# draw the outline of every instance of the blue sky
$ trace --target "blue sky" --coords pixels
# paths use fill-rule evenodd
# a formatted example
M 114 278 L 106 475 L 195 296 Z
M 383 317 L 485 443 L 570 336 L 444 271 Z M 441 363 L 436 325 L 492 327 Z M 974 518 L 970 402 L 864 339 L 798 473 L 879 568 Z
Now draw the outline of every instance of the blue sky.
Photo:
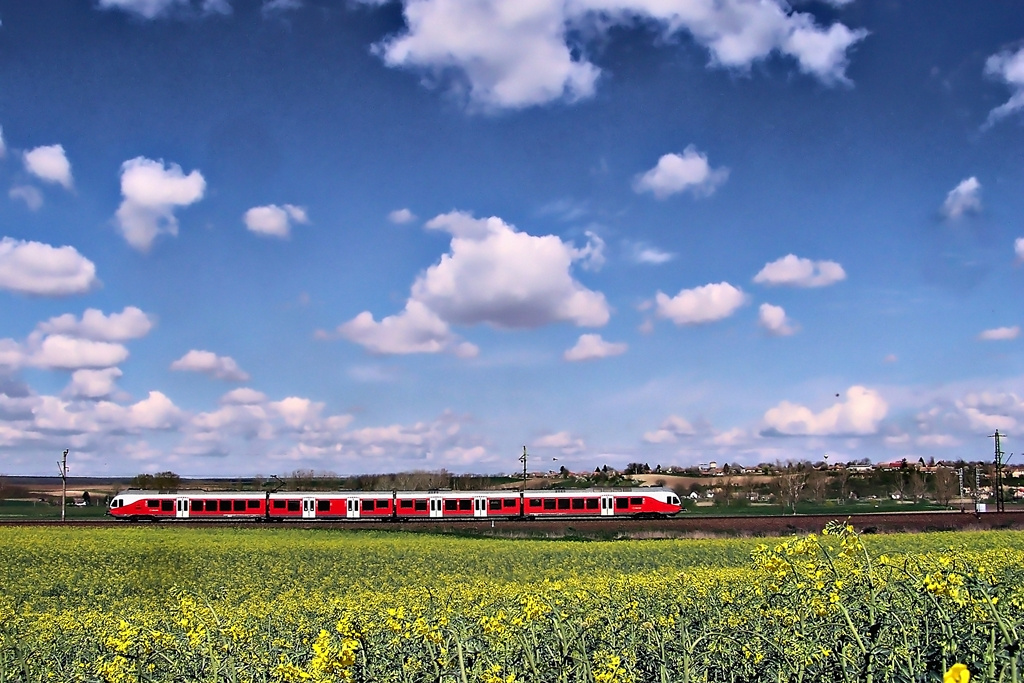
M 188 475 L 278 474 L 300 468 L 345 473 L 419 469 L 513 472 L 524 444 L 538 467 L 816 460 L 988 458 L 993 430 L 1008 434 L 1007 452 L 1024 432 L 1024 306 L 1024 14 L 1019 3 L 718 0 L 47 0 L 0 3 L 0 333 L 0 474 L 48 474 L 61 450 L 70 449 L 73 475 L 128 474 L 169 469 Z

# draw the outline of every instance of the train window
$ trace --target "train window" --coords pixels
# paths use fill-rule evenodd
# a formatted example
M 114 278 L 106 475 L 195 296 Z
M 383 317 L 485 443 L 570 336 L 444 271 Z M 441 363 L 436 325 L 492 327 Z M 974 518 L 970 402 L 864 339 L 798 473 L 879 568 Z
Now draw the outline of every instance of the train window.
M 285 508 L 285 501 L 281 500 L 274 500 L 272 503 L 272 507 L 275 509 L 281 509 Z
M 158 500 L 147 500 L 146 502 L 146 506 L 154 508 L 159 507 L 160 501 Z
M 641 497 L 634 497 L 630 499 L 630 504 L 635 506 L 642 505 L 643 505 L 644 499 Z
M 615 507 L 618 509 L 624 509 L 629 507 L 629 498 L 615 498 Z
M 399 503 L 399 507 L 404 509 L 408 509 L 413 507 L 413 501 L 409 500 L 400 500 Z
M 584 509 L 584 505 L 585 503 L 584 499 L 580 499 L 576 498 L 577 499 L 572 499 L 572 503 L 571 507 L 575 510 L 579 510 Z
M 191 512 L 199 512 L 203 511 L 203 507 L 204 501 L 202 500 L 191 500 Z
M 161 503 L 161 511 L 174 511 L 174 501 L 170 500 L 162 500 Z
M 246 502 L 244 499 L 241 499 L 233 501 L 233 507 L 235 512 L 244 512 L 246 509 Z
M 414 502 L 416 511 L 427 511 L 427 500 L 415 500 Z
M 331 500 L 317 500 L 317 512 L 329 512 L 331 505 Z
M 529 499 L 529 507 L 540 507 L 542 504 L 542 500 L 538 499 Z
M 586 509 L 598 509 L 599 505 L 599 500 L 595 498 L 589 498 L 585 500 L 586 504 Z
M 454 500 L 444 500 L 444 510 L 454 511 L 458 509 L 458 501 Z
M 249 500 L 247 503 L 247 507 L 251 509 L 257 509 L 261 507 L 261 501 L 257 500 Z
M 376 503 L 377 510 L 387 510 L 390 506 L 390 501 L 386 499 L 378 499 Z
M 491 499 L 488 501 L 489 505 L 489 509 L 493 511 L 501 510 L 502 506 L 502 502 L 501 499 Z
M 219 506 L 220 512 L 230 512 L 232 508 L 232 500 L 221 500 Z
M 557 500 L 558 505 L 558 509 L 563 510 L 570 509 L 570 499 L 566 498 L 561 498 Z
M 287 500 L 287 510 L 291 512 L 298 512 L 300 509 L 300 500 Z
M 504 507 L 518 507 L 518 499 L 512 498 L 504 499 Z
M 367 500 L 362 500 L 362 511 L 373 511 L 375 507 L 375 501 L 369 499 Z
M 545 510 L 552 510 L 556 509 L 556 499 L 543 499 L 543 506 Z
M 472 509 L 472 505 L 473 501 L 470 499 L 463 499 L 458 501 L 459 503 L 459 510 L 468 511 Z

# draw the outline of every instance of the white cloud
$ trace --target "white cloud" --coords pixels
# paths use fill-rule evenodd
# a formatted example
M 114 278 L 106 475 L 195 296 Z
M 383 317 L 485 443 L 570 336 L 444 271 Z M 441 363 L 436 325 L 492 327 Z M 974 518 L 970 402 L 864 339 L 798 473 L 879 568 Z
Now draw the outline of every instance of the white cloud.
M 562 454 L 569 455 L 576 454 L 586 451 L 586 446 L 584 440 L 573 436 L 568 431 L 562 431 L 556 433 L 548 434 L 535 440 L 532 445 L 536 448 L 541 448 L 558 449 Z
M 672 195 L 689 190 L 694 196 L 701 197 L 710 196 L 728 177 L 730 171 L 726 168 L 712 169 L 705 154 L 698 152 L 694 146 L 690 145 L 684 151 L 682 155 L 673 153 L 662 155 L 655 167 L 636 177 L 633 184 L 634 192 L 651 192 L 659 199 L 664 199 Z
M 118 365 L 128 358 L 129 352 L 122 344 L 78 338 L 60 334 L 45 336 L 40 342 L 30 342 L 30 349 L 27 353 L 26 364 L 36 367 L 53 369 L 107 368 Z
M 264 0 L 261 10 L 264 16 L 272 15 L 273 14 L 300 9 L 303 5 L 302 0 Z
M 202 199 L 207 184 L 199 170 L 194 170 L 186 176 L 179 165 L 173 163 L 167 166 L 162 160 L 154 161 L 141 156 L 122 163 L 121 191 L 124 198 L 116 213 L 116 222 L 129 245 L 140 251 L 148 251 L 159 234 L 178 235 L 178 221 L 174 213 L 175 208 L 190 205 Z
M 1024 47 L 1014 53 L 1004 51 L 991 56 L 986 61 L 984 73 L 990 77 L 1002 81 L 1008 85 L 1011 91 L 1011 96 L 1008 101 L 992 110 L 987 117 L 986 126 L 990 126 L 999 120 L 1024 109 Z
M 98 0 L 98 8 L 108 10 L 118 10 L 133 14 L 141 18 L 150 19 L 171 15 L 177 12 L 193 12 L 193 0 Z M 232 10 L 231 6 L 227 0 L 199 0 L 199 11 L 206 14 L 231 14 Z
M 812 288 L 830 285 L 846 279 L 846 273 L 840 264 L 833 261 L 812 261 L 792 254 L 788 255 L 765 265 L 759 273 L 753 278 L 754 283 L 769 285 L 780 285 Z
M 607 342 L 598 334 L 582 334 L 575 345 L 564 352 L 563 358 L 568 361 L 580 361 L 598 359 L 620 355 L 626 352 L 629 344 Z
M 768 333 L 777 336 L 788 336 L 794 334 L 797 328 L 787 316 L 785 310 L 781 307 L 766 303 L 762 303 L 759 309 L 759 323 Z
M 851 386 L 846 393 L 846 400 L 817 413 L 804 406 L 783 401 L 765 413 L 764 420 L 766 434 L 827 436 L 832 435 L 858 435 L 873 434 L 878 431 L 878 425 L 888 412 L 888 405 L 878 392 L 861 386 Z
M 747 297 L 742 290 L 726 282 L 709 284 L 691 289 L 683 289 L 674 297 L 670 297 L 660 291 L 655 296 L 656 313 L 660 317 L 670 319 L 678 325 L 699 324 L 711 322 L 727 318 L 747 302 Z
M 48 296 L 60 296 L 87 292 L 98 283 L 95 274 L 95 265 L 70 246 L 55 247 L 37 242 L 15 240 L 5 236 L 0 242 L 0 288 L 25 294 Z
M 467 342 L 461 342 L 446 323 L 421 302 L 409 300 L 401 313 L 385 317 L 378 323 L 369 311 L 364 311 L 351 320 L 339 325 L 336 333 L 343 338 L 363 346 L 373 354 L 399 354 L 451 352 L 462 357 L 475 357 L 478 353 L 478 348 Z
M 405 224 L 414 221 L 417 217 L 407 208 L 403 208 L 392 211 L 388 214 L 388 220 L 393 223 L 398 224 Z
M 630 246 L 630 252 L 629 257 L 634 263 L 646 265 L 658 265 L 666 263 L 674 259 L 676 254 L 653 247 L 642 244 L 634 244 Z
M 9 198 L 23 201 L 31 211 L 35 211 L 42 207 L 43 203 L 43 196 L 39 189 L 30 185 L 19 185 L 11 188 L 9 192 Z
M 1018 261 L 1024 261 L 1024 237 L 1020 237 L 1015 239 L 1014 246 L 1014 250 Z
M 116 390 L 115 381 L 122 376 L 122 371 L 115 367 L 95 370 L 85 369 L 76 370 L 72 375 L 70 383 L 65 390 L 65 394 L 74 397 L 92 399 L 107 397 Z
M 646 432 L 643 436 L 643 440 L 648 443 L 656 444 L 667 443 L 675 443 L 680 436 L 691 436 L 696 434 L 696 430 L 690 422 L 680 416 L 671 415 L 662 423 L 658 430 L 650 432 Z
M 1002 327 L 984 330 L 979 334 L 978 339 L 985 341 L 1014 340 L 1020 335 L 1020 326 L 1013 326 L 1011 327 Z
M 981 183 L 973 176 L 962 181 L 952 190 L 948 194 L 942 206 L 942 214 L 949 219 L 957 219 L 967 213 L 978 213 L 981 209 L 981 202 L 980 197 Z
M 46 146 L 41 146 L 24 153 L 23 159 L 25 168 L 29 173 L 46 182 L 59 184 L 68 189 L 73 188 L 73 181 L 70 163 L 61 144 Z
M 228 392 L 221 397 L 221 403 L 226 404 L 259 404 L 265 402 L 267 399 L 266 395 L 256 390 L 246 387 L 241 387 Z
M 434 353 L 448 351 L 465 356 L 477 355 L 477 347 L 460 342 L 449 326 L 487 324 L 499 328 L 532 328 L 564 321 L 579 326 L 601 326 L 608 322 L 610 311 L 604 296 L 585 287 L 572 277 L 571 268 L 574 263 L 596 267 L 603 261 L 603 242 L 595 235 L 588 233 L 589 241 L 585 247 L 577 248 L 553 235 L 535 236 L 519 231 L 499 218 L 477 219 L 466 213 L 454 212 L 437 216 L 426 224 L 427 229 L 448 232 L 451 236 L 450 250 L 414 281 L 404 311 L 377 322 L 371 313 L 364 312 L 338 327 L 337 334 L 376 353 Z
M 289 204 L 283 206 L 271 205 L 256 207 L 247 210 L 242 218 L 248 230 L 257 234 L 282 238 L 288 237 L 293 223 L 298 224 L 305 224 L 309 222 L 305 208 Z
M 65 314 L 51 319 L 37 326 L 37 333 L 50 334 L 62 334 L 91 340 L 116 342 L 140 338 L 149 333 L 153 326 L 153 320 L 145 313 L 136 307 L 128 306 L 120 313 L 112 313 L 108 316 L 98 309 L 87 309 L 79 320 L 73 314 Z
M 182 357 L 174 361 L 170 366 L 170 370 L 199 372 L 227 381 L 245 381 L 249 380 L 249 375 L 241 369 L 233 358 L 226 356 L 219 356 L 209 351 L 192 349 Z
M 847 49 L 868 35 L 864 30 L 852 30 L 839 22 L 824 28 L 817 25 L 810 14 L 795 12 L 775 0 L 724 0 L 698 3 L 687 0 L 535 0 L 531 2 L 508 2 L 501 0 L 403 0 L 406 30 L 379 43 L 375 49 L 387 65 L 424 71 L 434 82 L 446 79 L 476 107 L 486 109 L 516 109 L 560 100 L 570 102 L 593 96 L 601 70 L 585 57 L 585 45 L 569 40 L 569 35 L 599 37 L 617 26 L 656 25 L 668 40 L 685 32 L 710 51 L 712 65 L 743 70 L 774 53 L 795 58 L 800 69 L 827 84 L 846 82 Z
M 1 125 L 0 128 L 0 158 L 5 158 L 7 151 L 7 147 L 5 139 L 3 135 L 3 130 Z

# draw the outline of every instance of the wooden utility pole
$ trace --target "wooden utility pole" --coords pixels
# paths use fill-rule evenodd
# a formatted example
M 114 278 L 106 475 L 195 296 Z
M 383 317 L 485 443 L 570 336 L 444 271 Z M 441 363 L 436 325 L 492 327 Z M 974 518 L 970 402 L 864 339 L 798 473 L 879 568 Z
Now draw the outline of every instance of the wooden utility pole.
M 66 449 L 63 452 L 62 462 L 58 462 L 60 473 L 62 480 L 61 518 L 61 521 L 64 522 L 66 518 L 66 505 L 67 463 L 67 457 L 70 450 Z

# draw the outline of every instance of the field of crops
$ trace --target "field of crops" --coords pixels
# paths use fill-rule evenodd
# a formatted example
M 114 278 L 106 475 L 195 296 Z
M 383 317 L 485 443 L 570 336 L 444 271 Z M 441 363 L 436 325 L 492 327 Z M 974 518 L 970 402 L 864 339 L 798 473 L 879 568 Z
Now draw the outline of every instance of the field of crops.
M 862 682 L 967 680 L 1019 682 L 1024 659 L 1017 643 L 1024 632 L 1024 533 L 995 532 L 861 538 L 840 524 L 816 536 L 761 542 L 753 539 L 594 542 L 482 540 L 366 532 L 160 528 L 76 529 L 1 528 L 0 542 L 0 681 L 374 681 L 528 682 L 541 681 L 827 681 Z

